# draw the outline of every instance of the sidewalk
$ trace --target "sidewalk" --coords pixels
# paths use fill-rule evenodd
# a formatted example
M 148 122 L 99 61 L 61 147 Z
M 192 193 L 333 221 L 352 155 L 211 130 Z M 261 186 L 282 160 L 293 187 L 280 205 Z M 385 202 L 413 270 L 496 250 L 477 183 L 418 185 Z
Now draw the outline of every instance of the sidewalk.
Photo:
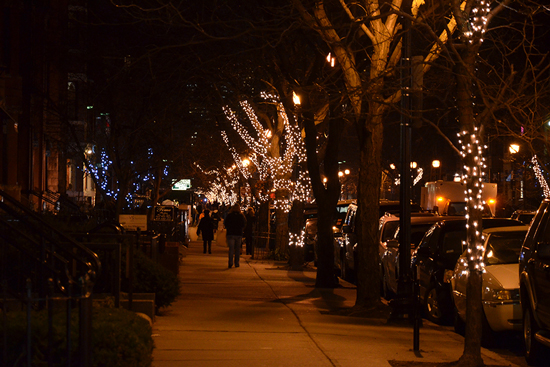
M 353 306 L 355 301 L 355 286 L 345 282 L 337 289 L 315 289 L 315 268 L 308 268 L 303 271 L 290 271 L 285 263 L 265 260 L 252 260 L 246 255 L 241 256 L 240 268 L 227 268 L 227 250 L 222 232 L 217 241 L 212 244 L 212 255 L 202 254 L 202 242 L 197 242 L 194 235 L 180 267 L 183 294 L 163 314 L 157 317 L 153 327 L 155 345 L 153 367 L 195 366 L 200 367 L 221 366 L 225 367 L 288 366 L 319 367 L 328 366 L 390 366 L 389 360 L 427 362 L 449 362 L 457 360 L 463 352 L 463 337 L 425 322 L 420 331 L 420 350 L 416 355 L 413 350 L 413 328 L 406 323 L 388 324 L 386 319 L 340 316 L 336 310 Z M 495 353 L 482 349 L 486 365 L 515 366 Z

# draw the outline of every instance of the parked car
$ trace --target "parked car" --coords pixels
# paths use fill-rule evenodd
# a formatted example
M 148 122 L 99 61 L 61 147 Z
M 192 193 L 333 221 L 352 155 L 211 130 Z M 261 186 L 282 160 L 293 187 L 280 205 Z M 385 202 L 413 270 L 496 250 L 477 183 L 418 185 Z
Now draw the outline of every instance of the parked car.
M 316 249 L 317 243 L 317 205 L 313 206 L 308 206 L 304 211 L 304 219 L 305 217 L 304 233 L 305 261 L 313 261 L 316 265 L 317 257 L 317 253 Z M 333 232 L 335 236 L 341 235 L 341 227 L 347 212 L 348 206 L 354 202 L 353 200 L 344 200 L 337 203 L 336 210 L 333 220 Z
M 387 200 L 380 200 L 379 205 L 379 217 L 388 214 L 399 214 L 401 209 L 401 205 L 399 201 Z M 411 213 L 415 213 L 424 212 L 423 208 L 419 204 L 415 203 L 411 203 Z
M 536 213 L 536 211 L 521 210 L 517 210 L 511 215 L 511 219 L 515 219 L 518 220 L 527 225 L 529 225 Z
M 453 311 L 452 292 L 450 282 L 457 260 L 463 252 L 466 239 L 466 218 L 448 218 L 435 223 L 426 233 L 421 242 L 412 255 L 412 266 L 416 268 L 420 289 L 420 298 L 423 308 L 424 316 L 429 320 L 435 323 L 445 323 L 452 319 Z M 482 218 L 482 229 L 497 227 L 517 226 L 523 224 L 516 220 L 501 218 Z
M 351 282 L 355 282 L 357 265 L 357 209 L 358 207 L 356 203 L 352 203 L 348 207 L 347 213 L 342 226 L 341 235 L 335 237 L 334 246 L 335 244 L 335 267 L 341 278 Z M 398 201 L 389 201 L 381 200 L 379 208 L 380 228 L 381 237 L 380 243 L 385 242 L 382 238 L 391 238 L 398 226 L 398 214 L 401 206 Z M 422 208 L 417 204 L 411 204 L 411 213 L 423 213 Z M 387 222 L 395 222 L 387 225 L 389 227 L 382 228 L 386 219 L 392 219 Z M 426 215 L 432 215 L 427 212 Z
M 464 201 L 447 201 L 442 208 L 441 215 L 456 216 L 465 216 L 467 212 L 467 203 Z M 483 204 L 483 208 L 482 215 L 484 217 L 493 217 L 493 214 L 488 204 Z
M 520 226 L 490 228 L 483 231 L 484 244 L 483 261 L 485 265 L 482 275 L 482 304 L 483 310 L 482 327 L 483 339 L 488 345 L 492 344 L 494 332 L 521 330 L 522 315 L 519 297 L 519 278 L 518 273 L 519 265 L 518 261 L 520 250 L 528 229 L 526 225 Z M 451 281 L 453 299 L 455 307 L 455 331 L 462 333 L 464 329 L 464 324 L 466 320 L 467 284 L 469 276 L 467 251 L 465 251 L 457 261 Z
M 532 220 L 520 252 L 519 261 L 520 299 L 523 312 L 523 333 L 525 348 L 525 357 L 528 364 L 532 365 L 542 362 L 541 359 L 547 355 L 550 344 L 550 199 L 545 199 L 541 204 L 535 216 Z M 547 360 L 540 365 L 549 365 Z
M 399 252 L 400 236 L 401 232 L 400 227 L 399 217 L 395 217 L 392 221 L 386 221 L 386 226 L 393 224 L 397 224 L 396 228 L 392 231 L 391 237 L 382 237 L 383 232 L 381 229 L 381 236 L 379 250 L 380 250 L 381 270 L 381 287 L 383 297 L 389 300 L 397 293 L 398 282 L 400 269 L 399 268 Z M 411 213 L 410 236 L 410 249 L 412 254 L 422 239 L 424 235 L 431 227 L 435 223 L 448 217 L 437 216 L 433 214 L 429 215 L 416 215 Z

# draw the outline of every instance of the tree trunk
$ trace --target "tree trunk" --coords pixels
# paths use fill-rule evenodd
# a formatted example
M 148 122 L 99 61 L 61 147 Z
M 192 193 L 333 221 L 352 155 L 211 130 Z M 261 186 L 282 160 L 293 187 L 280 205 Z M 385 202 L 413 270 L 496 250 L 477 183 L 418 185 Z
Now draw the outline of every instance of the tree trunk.
M 357 231 L 358 235 L 357 285 L 357 295 L 355 307 L 364 308 L 370 308 L 380 304 L 380 280 L 378 239 L 379 205 L 381 174 L 381 155 L 383 136 L 382 116 L 374 116 L 372 121 L 367 121 L 365 127 L 363 127 L 360 142 L 360 167 L 358 189 L 358 226 Z
M 289 233 L 288 212 L 279 207 L 275 208 L 276 213 L 275 226 L 276 224 L 275 235 L 276 247 L 281 255 L 288 253 Z M 275 191 L 276 201 L 283 202 L 288 199 L 288 190 L 284 189 L 280 189 Z
M 289 248 L 290 264 L 292 270 L 303 270 L 304 258 L 303 238 L 302 233 L 304 225 L 303 213 L 305 205 L 304 201 L 294 200 L 291 211 L 289 214 L 289 231 L 293 240 Z
M 307 164 L 313 191 L 318 206 L 317 223 L 317 275 L 315 287 L 320 288 L 331 288 L 337 285 L 334 264 L 334 243 L 332 227 L 341 188 L 338 176 L 338 148 L 344 124 L 344 121 L 337 112 L 340 107 L 339 99 L 333 99 L 330 104 L 329 132 L 326 150 L 323 159 L 324 175 L 328 180 L 325 186 L 322 180 L 321 173 L 319 168 L 321 164 L 317 152 L 317 130 L 315 124 L 315 116 L 312 109 L 306 108 L 303 116 L 306 135 Z M 304 105 L 308 106 L 310 100 L 306 99 Z
M 468 203 L 468 218 L 467 245 L 475 260 L 468 259 L 468 265 L 470 273 L 468 278 L 466 306 L 467 312 L 465 341 L 463 354 L 460 359 L 460 363 L 468 363 L 468 366 L 483 366 L 483 361 L 481 355 L 481 343 L 482 325 L 481 274 L 480 269 L 474 269 L 477 261 L 476 257 L 481 253 L 476 247 L 481 244 L 481 224 L 482 219 L 481 210 L 474 208 L 476 202 L 471 200 Z M 458 61 L 456 69 L 457 87 L 457 106 L 461 130 L 466 132 L 464 145 L 472 144 L 464 156 L 464 166 L 472 168 L 480 166 L 477 159 L 478 147 L 482 143 L 477 141 L 481 139 L 480 132 L 476 128 L 472 96 L 475 56 L 477 52 L 470 48 L 466 48 L 462 55 L 462 59 Z M 476 198 L 481 188 L 476 185 L 478 174 L 474 174 L 472 170 L 467 177 L 467 189 L 470 197 Z M 472 139 L 473 133 L 479 137 Z
M 459 364 L 467 366 L 471 366 L 475 367 L 484 365 L 481 355 L 482 314 L 482 294 L 481 290 L 482 284 L 482 276 L 480 271 L 474 271 L 470 270 L 467 286 L 466 319 L 466 326 L 464 344 L 464 350 L 463 354 L 459 360 Z
M 256 242 L 258 247 L 269 249 L 269 229 L 270 218 L 269 205 L 269 201 L 261 202 L 259 210 L 257 214 L 257 233 L 256 231 L 257 240 Z
M 325 200 L 317 200 L 318 204 L 317 233 L 317 274 L 315 288 L 332 288 L 337 286 L 334 263 L 335 256 L 334 251 L 334 243 L 332 225 L 337 201 L 324 199 Z

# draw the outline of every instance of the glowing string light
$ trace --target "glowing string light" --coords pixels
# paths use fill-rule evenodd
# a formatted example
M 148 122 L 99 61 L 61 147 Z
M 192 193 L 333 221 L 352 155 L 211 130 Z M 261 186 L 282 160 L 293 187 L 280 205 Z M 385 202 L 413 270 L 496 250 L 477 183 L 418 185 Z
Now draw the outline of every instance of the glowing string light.
M 538 162 L 537 156 L 535 154 L 530 161 L 533 163 L 533 170 L 537 179 L 541 186 L 543 190 L 543 193 L 545 197 L 546 198 L 550 197 L 550 189 L 542 173 L 542 170 Z

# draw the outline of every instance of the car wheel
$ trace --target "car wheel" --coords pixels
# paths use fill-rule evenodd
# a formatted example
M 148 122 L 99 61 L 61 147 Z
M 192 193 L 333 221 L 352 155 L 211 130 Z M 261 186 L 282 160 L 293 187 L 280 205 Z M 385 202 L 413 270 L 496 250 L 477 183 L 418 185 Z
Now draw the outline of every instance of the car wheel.
M 437 324 L 441 324 L 443 319 L 442 311 L 440 305 L 438 294 L 435 284 L 431 284 L 426 292 L 424 304 L 424 310 L 425 316 L 428 320 Z
M 530 306 L 526 305 L 524 308 L 523 317 L 523 334 L 525 350 L 525 359 L 529 365 L 538 365 L 541 361 L 542 347 L 539 343 L 535 338 L 535 336 L 539 328 L 533 316 Z

